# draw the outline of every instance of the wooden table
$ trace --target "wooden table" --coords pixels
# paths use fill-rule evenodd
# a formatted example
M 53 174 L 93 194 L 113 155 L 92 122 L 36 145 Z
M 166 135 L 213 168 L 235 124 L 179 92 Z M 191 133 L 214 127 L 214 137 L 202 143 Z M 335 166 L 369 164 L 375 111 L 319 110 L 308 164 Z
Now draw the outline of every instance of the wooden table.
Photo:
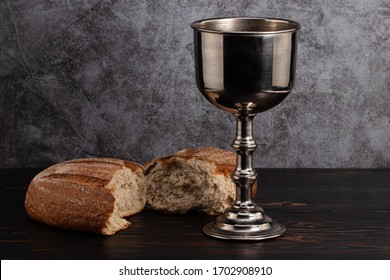
M 284 236 L 275 239 L 258 242 L 226 241 L 207 237 L 202 232 L 202 227 L 216 218 L 202 214 L 169 215 L 157 212 L 145 211 L 130 218 L 132 224 L 129 228 L 109 237 L 86 233 L 59 230 L 31 220 L 24 212 L 24 197 L 29 181 L 41 170 L 37 169 L 0 169 L 0 203 L 1 210 L 0 253 L 1 259 L 147 259 L 332 259 L 390 259 L 390 170 L 293 169 L 257 169 L 261 186 L 255 201 L 264 208 L 267 214 L 288 228 Z

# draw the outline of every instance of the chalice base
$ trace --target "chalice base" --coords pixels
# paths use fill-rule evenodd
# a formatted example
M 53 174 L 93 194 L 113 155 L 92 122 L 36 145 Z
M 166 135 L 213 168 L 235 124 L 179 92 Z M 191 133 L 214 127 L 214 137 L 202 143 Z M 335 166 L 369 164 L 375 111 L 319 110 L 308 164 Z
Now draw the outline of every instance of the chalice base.
M 255 205 L 249 209 L 246 208 L 242 209 L 239 207 L 234 206 L 229 209 L 223 214 L 218 217 L 215 222 L 210 223 L 205 226 L 203 230 L 205 234 L 215 238 L 234 240 L 262 240 L 275 238 L 281 235 L 285 232 L 285 228 L 278 223 L 273 221 L 269 216 L 265 215 L 263 209 L 260 207 Z

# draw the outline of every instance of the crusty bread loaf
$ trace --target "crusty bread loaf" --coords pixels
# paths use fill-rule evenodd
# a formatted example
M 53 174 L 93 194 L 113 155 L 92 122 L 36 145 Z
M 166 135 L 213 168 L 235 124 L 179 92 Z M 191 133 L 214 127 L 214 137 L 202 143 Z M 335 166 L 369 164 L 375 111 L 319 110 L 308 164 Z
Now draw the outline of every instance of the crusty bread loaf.
M 145 164 L 145 176 L 147 184 L 147 207 L 150 209 L 173 213 L 184 213 L 194 210 L 206 213 L 212 215 L 216 215 L 221 213 L 235 202 L 236 189 L 235 185 L 230 176 L 236 167 L 236 154 L 232 152 L 214 148 L 202 148 L 200 149 L 188 149 L 182 150 L 170 156 L 156 159 Z
M 124 218 L 139 212 L 144 208 L 146 201 L 146 186 L 143 171 L 143 166 L 130 162 L 116 159 L 100 158 L 87 158 L 63 162 L 52 166 L 38 174 L 31 182 L 26 193 L 25 204 L 26 211 L 31 218 L 55 227 L 74 230 L 93 232 L 107 235 L 111 235 L 122 229 L 126 228 L 131 224 Z

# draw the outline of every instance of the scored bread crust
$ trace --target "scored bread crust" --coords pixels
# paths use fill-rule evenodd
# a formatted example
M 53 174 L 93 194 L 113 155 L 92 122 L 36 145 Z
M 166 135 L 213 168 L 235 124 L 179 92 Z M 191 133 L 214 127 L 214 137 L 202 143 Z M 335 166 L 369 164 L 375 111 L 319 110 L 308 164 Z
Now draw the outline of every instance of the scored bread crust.
M 146 186 L 143 174 L 144 169 L 142 165 L 127 161 L 109 158 L 87 158 L 67 161 L 52 166 L 39 173 L 31 182 L 26 193 L 25 204 L 26 212 L 31 218 L 55 227 L 73 230 L 93 232 L 107 235 L 111 235 L 122 229 L 126 228 L 131 224 L 123 218 L 139 212 L 144 208 L 146 201 Z
M 179 151 L 169 156 L 156 159 L 145 163 L 145 176 L 147 184 L 147 208 L 160 211 L 174 213 L 184 213 L 195 210 L 212 215 L 216 215 L 220 214 L 228 207 L 234 203 L 236 194 L 236 187 L 230 176 L 235 169 L 236 165 L 236 154 L 225 150 L 208 147 L 197 149 L 187 149 Z M 253 196 L 256 191 L 256 183 L 253 189 Z

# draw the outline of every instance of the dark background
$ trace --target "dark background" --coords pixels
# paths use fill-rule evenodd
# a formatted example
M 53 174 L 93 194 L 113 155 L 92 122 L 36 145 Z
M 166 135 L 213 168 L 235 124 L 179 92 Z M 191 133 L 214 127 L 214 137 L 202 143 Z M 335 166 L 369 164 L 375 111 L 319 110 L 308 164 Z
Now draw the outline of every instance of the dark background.
M 339 167 L 390 168 L 390 2 L 386 0 L 327 0 L 207 1 L 140 1 L 100 1 L 42 0 L 22 1 L 0 0 L 0 167 L 43 167 L 68 159 L 93 156 L 122 158 L 142 163 L 155 157 L 166 155 L 183 148 L 209 146 L 229 149 L 234 136 L 235 118 L 209 104 L 199 93 L 195 85 L 191 22 L 202 18 L 228 16 L 253 16 L 285 18 L 301 22 L 296 84 L 294 90 L 283 103 L 271 110 L 258 115 L 255 120 L 255 136 L 259 146 L 255 156 L 255 167 L 307 167 L 334 168 Z

